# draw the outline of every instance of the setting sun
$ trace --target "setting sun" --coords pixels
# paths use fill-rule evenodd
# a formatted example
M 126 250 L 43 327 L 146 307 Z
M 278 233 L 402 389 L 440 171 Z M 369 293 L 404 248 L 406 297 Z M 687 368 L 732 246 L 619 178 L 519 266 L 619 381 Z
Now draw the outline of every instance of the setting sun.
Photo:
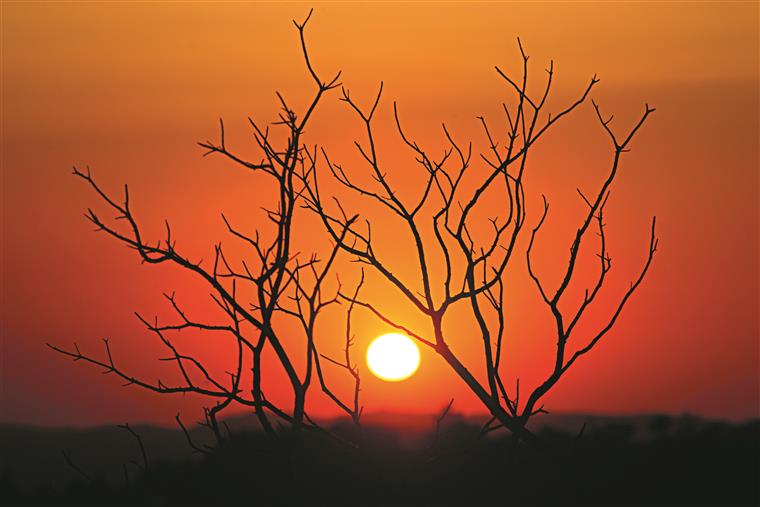
M 407 336 L 396 333 L 391 333 L 380 336 L 373 341 L 368 348 L 366 358 L 369 369 L 374 375 L 383 380 L 393 382 L 404 380 L 413 375 L 418 369 L 420 362 L 420 353 L 416 344 Z

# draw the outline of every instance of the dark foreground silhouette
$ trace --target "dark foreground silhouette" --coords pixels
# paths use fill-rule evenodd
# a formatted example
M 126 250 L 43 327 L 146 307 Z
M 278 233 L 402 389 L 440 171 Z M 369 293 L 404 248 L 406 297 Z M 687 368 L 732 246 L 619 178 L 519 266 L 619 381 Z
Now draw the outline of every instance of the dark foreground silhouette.
M 237 425 L 226 445 L 212 455 L 192 453 L 181 431 L 136 426 L 148 454 L 147 471 L 135 441 L 121 430 L 60 431 L 6 427 L 0 429 L 3 473 L 0 484 L 3 505 L 468 505 L 759 505 L 760 420 L 737 424 L 704 421 L 691 417 L 594 418 L 582 432 L 569 430 L 584 417 L 566 418 L 562 424 L 546 425 L 537 430 L 554 451 L 537 453 L 502 434 L 479 438 L 480 426 L 465 418 L 453 416 L 436 431 L 423 432 L 413 424 L 369 425 L 360 431 L 346 423 L 333 423 L 332 432 L 360 444 L 355 449 L 315 433 L 303 433 L 297 440 L 286 435 L 276 444 L 260 432 Z M 72 463 L 80 472 L 65 464 L 60 446 L 70 446 Z M 54 469 L 64 472 L 63 478 L 43 477 Z M 202 434 L 196 429 L 190 433 L 203 446 Z M 98 457 L 109 456 L 113 461 L 107 467 Z M 38 472 L 37 482 L 29 474 L 29 469 Z

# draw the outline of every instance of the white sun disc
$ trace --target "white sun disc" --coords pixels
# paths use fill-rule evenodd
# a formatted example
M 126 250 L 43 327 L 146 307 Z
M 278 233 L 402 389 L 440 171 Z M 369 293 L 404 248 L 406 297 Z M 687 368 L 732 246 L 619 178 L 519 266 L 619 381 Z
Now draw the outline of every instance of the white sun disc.
M 405 335 L 397 333 L 389 333 L 376 338 L 367 349 L 366 360 L 370 371 L 380 379 L 393 382 L 400 381 L 408 378 L 416 372 L 420 363 L 420 352 L 415 342 Z

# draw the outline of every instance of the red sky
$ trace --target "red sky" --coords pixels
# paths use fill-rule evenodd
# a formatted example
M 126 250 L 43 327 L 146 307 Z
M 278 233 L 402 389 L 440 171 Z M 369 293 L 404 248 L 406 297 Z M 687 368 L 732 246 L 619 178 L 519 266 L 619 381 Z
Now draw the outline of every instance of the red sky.
M 382 78 L 386 94 L 377 114 L 378 143 L 401 195 L 411 199 L 418 190 L 411 158 L 393 132 L 391 103 L 397 99 L 406 128 L 437 153 L 443 148 L 440 122 L 478 149 L 485 148 L 476 115 L 496 119 L 509 90 L 492 69 L 495 64 L 515 76 L 520 64 L 514 37 L 521 36 L 537 81 L 550 58 L 555 60 L 557 86 L 550 110 L 557 110 L 596 73 L 602 79 L 593 95 L 621 131 L 637 119 L 645 101 L 657 107 L 625 158 L 607 209 L 608 239 L 614 264 L 605 298 L 620 295 L 644 259 L 650 215 L 658 215 L 660 247 L 651 272 L 606 340 L 573 368 L 545 400 L 549 410 L 607 412 L 692 412 L 712 417 L 745 418 L 759 415 L 758 286 L 758 7 L 756 3 L 599 4 L 441 3 L 318 4 L 307 34 L 315 66 L 325 75 L 342 68 L 344 82 L 358 101 L 368 104 Z M 0 421 L 42 424 L 86 424 L 131 421 L 169 423 L 178 409 L 187 412 L 199 406 L 199 399 L 159 396 L 120 387 L 119 381 L 53 354 L 44 344 L 78 342 L 83 350 L 100 354 L 100 338 L 110 337 L 114 352 L 127 368 L 155 379 L 167 366 L 156 361 L 162 352 L 132 314 L 171 316 L 160 293 L 173 290 L 192 311 L 207 312 L 208 290 L 174 268 L 141 266 L 132 252 L 94 232 L 81 213 L 98 199 L 70 174 L 70 166 L 89 164 L 104 187 L 116 193 L 128 181 L 135 211 L 148 233 L 159 236 L 164 217 L 170 220 L 181 247 L 193 257 L 207 257 L 224 233 L 220 212 L 250 227 L 262 224 L 259 208 L 265 197 L 260 181 L 217 157 L 202 158 L 196 141 L 216 138 L 218 117 L 225 117 L 229 144 L 254 155 L 245 115 L 264 121 L 276 117 L 275 89 L 300 106 L 312 91 L 290 18 L 303 18 L 309 7 L 299 4 L 29 4 L 2 2 L 2 332 Z M 575 187 L 594 191 L 608 167 L 611 152 L 588 103 L 554 131 L 536 151 L 525 186 L 532 204 L 531 227 L 541 192 L 552 201 L 552 212 L 537 253 L 541 272 L 556 277 L 583 209 Z M 363 401 L 368 411 L 434 411 L 455 397 L 455 410 L 475 412 L 480 406 L 440 360 L 425 349 L 417 375 L 399 384 L 384 383 L 364 371 Z M 551 321 L 521 265 L 510 288 L 509 375 L 530 386 L 547 374 L 551 365 Z M 307 135 L 361 173 L 351 140 L 361 137 L 360 126 L 334 93 L 321 104 Z M 415 267 L 407 262 L 409 244 L 387 216 L 355 199 L 346 201 L 376 222 L 381 248 L 400 274 L 413 278 Z M 389 287 L 371 278 L 368 292 L 374 301 L 409 326 L 426 332 L 423 322 Z M 480 343 L 468 336 L 469 321 L 455 316 L 451 323 L 453 347 L 477 370 Z M 328 316 L 318 338 L 325 353 L 340 352 L 344 315 L 338 310 Z M 388 329 L 370 316 L 357 311 L 357 354 L 360 358 L 370 340 Z M 306 217 L 300 226 L 307 245 L 323 249 L 325 242 Z M 204 347 L 213 367 L 224 368 L 225 349 Z M 320 395 L 313 394 L 313 412 L 328 415 L 335 411 Z M 340 263 L 346 282 L 356 281 L 355 265 Z M 348 381 L 336 374 L 332 382 L 347 393 Z M 285 396 L 273 380 L 270 397 Z M 188 347 L 200 347 L 198 338 L 189 336 Z

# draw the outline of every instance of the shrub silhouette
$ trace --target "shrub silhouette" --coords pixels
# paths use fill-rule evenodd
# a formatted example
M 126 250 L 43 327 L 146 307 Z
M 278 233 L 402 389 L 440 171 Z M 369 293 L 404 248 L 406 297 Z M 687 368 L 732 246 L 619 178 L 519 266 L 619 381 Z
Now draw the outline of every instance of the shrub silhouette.
M 532 261 L 536 239 L 547 218 L 549 204 L 544 197 L 542 214 L 531 218 L 536 226 L 527 227 L 525 175 L 529 167 L 529 156 L 551 128 L 584 105 L 599 80 L 593 76 L 576 99 L 554 114 L 546 110 L 554 75 L 553 61 L 546 70 L 548 75 L 541 97 L 528 94 L 528 58 L 518 38 L 523 67 L 522 77 L 515 81 L 497 67 L 498 74 L 515 96 L 514 104 L 504 105 L 506 138 L 500 140 L 484 118 L 480 119 L 489 148 L 480 158 L 472 158 L 472 143 L 464 147 L 445 125 L 442 132 L 448 147 L 440 157 L 431 155 L 402 128 L 398 108 L 394 102 L 395 127 L 427 180 L 414 202 L 403 202 L 380 161 L 373 131 L 375 114 L 382 95 L 382 83 L 372 106 L 364 111 L 343 87 L 341 99 L 357 115 L 368 136 L 365 144 L 355 143 L 374 181 L 374 187 L 357 183 L 356 175 L 331 159 L 326 149 L 309 149 L 304 138 L 305 128 L 325 96 L 339 86 L 340 73 L 324 82 L 311 64 L 303 32 L 312 13 L 302 23 L 295 22 L 307 69 L 317 88 L 311 103 L 298 114 L 278 92 L 282 111 L 273 127 L 284 132 L 284 142 L 278 143 L 268 129 L 250 120 L 261 159 L 256 162 L 245 160 L 226 145 L 224 123 L 220 121 L 220 141 L 198 143 L 210 154 L 219 155 L 275 184 L 275 198 L 266 211 L 275 231 L 271 238 L 238 230 L 222 215 L 230 234 L 245 245 L 255 262 L 229 260 L 220 243 L 215 248 L 212 263 L 195 262 L 179 250 L 168 223 L 163 241 L 147 240 L 130 207 L 128 187 L 121 202 L 100 187 L 89 170 L 74 169 L 74 174 L 88 184 L 121 222 L 108 222 L 90 208 L 86 216 L 100 231 L 135 250 L 142 261 L 149 264 L 174 264 L 205 281 L 227 322 L 198 322 L 183 309 L 174 293 L 165 295 L 178 319 L 168 325 L 137 316 L 158 337 L 179 370 L 180 384 L 152 383 L 119 367 L 108 340 L 104 358 L 98 359 L 79 350 L 50 347 L 76 360 L 96 365 L 126 382 L 161 394 L 194 393 L 210 400 L 204 420 L 221 447 L 227 437 L 217 418 L 231 403 L 242 405 L 256 414 L 262 428 L 272 437 L 277 436 L 272 418 L 287 425 L 298 435 L 303 428 L 321 431 L 306 411 L 307 390 L 316 383 L 358 426 L 361 415 L 359 370 L 351 358 L 351 311 L 360 307 L 431 348 L 472 391 L 492 418 L 483 429 L 485 433 L 504 427 L 521 440 L 539 446 L 542 442 L 526 427 L 531 417 L 545 411 L 541 400 L 579 359 L 592 350 L 613 327 L 627 302 L 644 279 L 657 248 L 654 217 L 643 267 L 594 333 L 575 349 L 569 347 L 571 335 L 577 344 L 576 326 L 599 295 L 612 265 L 605 234 L 604 210 L 632 140 L 655 109 L 646 105 L 640 118 L 623 135 L 615 133 L 595 102 L 596 118 L 609 138 L 612 161 L 607 175 L 598 189 L 589 195 L 577 190 L 587 209 L 570 245 L 567 265 L 552 291 Z M 549 375 L 522 397 L 518 379 L 513 389 L 502 377 L 503 341 L 505 329 L 505 277 L 519 255 L 519 240 L 528 233 L 529 243 L 524 253 L 528 272 L 556 325 L 556 345 Z M 415 248 L 416 280 L 402 280 L 384 260 L 372 238 L 371 223 L 347 211 L 338 198 L 330 199 L 319 185 L 319 173 L 326 170 L 338 184 L 390 212 Z M 183 329 L 225 334 L 237 348 L 226 379 L 212 375 L 202 360 L 178 349 L 169 336 Z M 381 279 L 428 320 L 430 333 L 416 332 L 385 313 L 377 303 L 360 298 L 364 278 L 364 268 Z M 481 375 L 465 364 L 450 347 L 443 322 L 453 307 L 466 306 L 476 323 L 475 345 L 482 348 L 485 367 Z M 348 303 L 344 358 L 335 361 L 320 354 L 315 332 L 323 308 L 341 302 Z M 298 256 L 292 245 L 303 207 L 317 214 L 333 247 L 325 258 Z M 599 271 L 575 309 L 568 310 L 568 288 L 575 277 L 582 247 L 595 232 L 598 236 Z M 282 407 L 264 394 L 268 380 L 262 375 L 263 348 L 270 347 L 285 374 L 293 397 L 292 407 Z M 363 266 L 360 282 L 354 291 L 326 286 L 339 253 Z M 346 370 L 354 382 L 354 395 L 348 402 L 335 395 L 323 377 L 322 358 Z M 494 211 L 491 236 L 485 240 L 476 238 L 475 210 L 487 205 L 482 198 L 486 192 L 498 192 L 504 205 Z M 301 348 L 277 323 L 290 318 L 298 324 L 307 345 Z M 442 274 L 433 269 L 430 259 L 434 250 L 446 261 Z M 478 162 L 486 167 L 486 177 L 480 179 L 469 169 Z M 188 434 L 188 443 L 203 454 L 212 448 L 195 445 Z M 433 229 L 431 234 L 422 234 L 422 223 Z M 296 366 L 298 356 L 305 365 L 300 372 Z M 421 280 L 423 292 L 414 289 Z M 177 423 L 188 432 L 178 415 Z

